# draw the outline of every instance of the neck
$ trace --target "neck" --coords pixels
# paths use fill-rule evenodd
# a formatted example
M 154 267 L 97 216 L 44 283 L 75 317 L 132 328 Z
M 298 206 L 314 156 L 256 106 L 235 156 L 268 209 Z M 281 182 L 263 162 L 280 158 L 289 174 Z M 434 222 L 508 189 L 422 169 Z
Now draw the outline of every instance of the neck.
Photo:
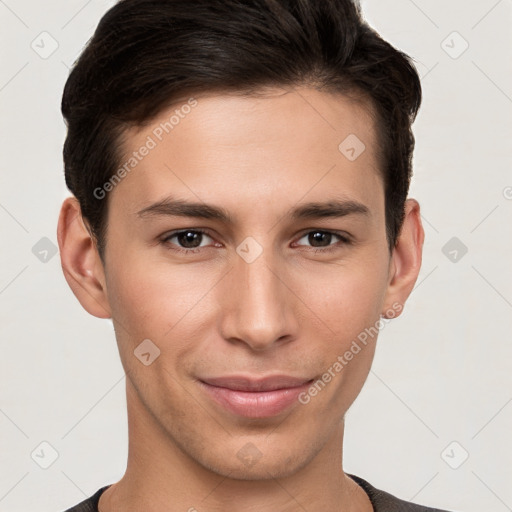
M 116 512 L 122 510 L 143 510 L 147 512 L 223 512 L 228 509 L 233 512 L 291 512 L 306 510 L 313 512 L 332 510 L 347 512 L 360 511 L 369 512 L 373 510 L 366 494 L 342 469 L 343 421 L 335 428 L 332 436 L 315 457 L 292 474 L 278 475 L 268 474 L 268 478 L 255 480 L 242 480 L 219 474 L 200 464 L 188 455 L 162 427 L 140 401 L 136 391 L 127 380 L 127 392 L 129 443 L 127 469 L 122 479 L 108 488 L 100 497 L 99 512 Z

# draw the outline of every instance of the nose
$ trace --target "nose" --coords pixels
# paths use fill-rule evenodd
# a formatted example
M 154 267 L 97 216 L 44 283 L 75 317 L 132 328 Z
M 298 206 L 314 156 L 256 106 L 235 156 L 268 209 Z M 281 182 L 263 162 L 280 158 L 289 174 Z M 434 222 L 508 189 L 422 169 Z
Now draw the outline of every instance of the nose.
M 284 269 L 284 263 L 278 264 L 270 249 L 264 251 L 252 263 L 236 255 L 233 268 L 227 275 L 220 292 L 223 298 L 221 302 L 221 329 L 223 338 L 233 343 L 244 343 L 254 351 L 262 351 L 267 350 L 279 344 L 290 342 L 297 337 L 297 317 L 294 313 L 294 306 L 298 300 L 289 286 L 288 278 Z

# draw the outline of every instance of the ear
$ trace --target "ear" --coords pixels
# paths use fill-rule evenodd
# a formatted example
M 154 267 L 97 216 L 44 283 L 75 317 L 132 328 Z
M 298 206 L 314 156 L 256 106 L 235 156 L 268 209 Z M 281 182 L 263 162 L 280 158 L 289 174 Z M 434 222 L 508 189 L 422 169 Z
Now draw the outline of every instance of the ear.
M 405 216 L 401 231 L 391 257 L 390 261 L 388 286 L 386 294 L 385 305 L 385 311 L 394 311 L 393 317 L 399 316 L 403 310 L 403 306 L 413 289 L 420 270 L 422 259 L 422 253 L 424 238 L 424 230 L 421 222 L 420 207 L 419 203 L 414 199 L 408 199 L 405 203 Z M 401 307 L 396 307 L 398 303 Z M 386 316 L 384 311 L 382 316 Z
M 83 220 L 79 203 L 75 197 L 70 197 L 65 199 L 62 205 L 58 221 L 57 236 L 61 260 L 61 265 L 67 282 L 84 309 L 92 315 L 101 318 L 111 318 L 111 311 L 107 296 L 104 269 L 95 244 Z

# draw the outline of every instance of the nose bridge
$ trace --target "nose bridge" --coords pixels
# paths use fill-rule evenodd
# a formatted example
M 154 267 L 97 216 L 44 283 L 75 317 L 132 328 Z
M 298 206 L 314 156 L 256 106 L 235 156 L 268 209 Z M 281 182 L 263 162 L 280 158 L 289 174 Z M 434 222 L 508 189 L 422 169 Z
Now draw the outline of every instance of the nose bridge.
M 289 296 L 290 292 L 281 279 L 279 272 L 280 265 L 278 259 L 278 255 L 274 254 L 271 248 L 264 248 L 253 239 L 247 239 L 238 246 L 233 270 L 229 273 L 231 277 L 230 288 L 227 292 L 229 305 L 225 308 L 226 314 L 223 319 L 223 332 L 226 339 L 237 339 L 245 343 L 255 350 L 262 350 L 269 347 L 276 342 L 292 335 L 294 331 L 292 307 Z

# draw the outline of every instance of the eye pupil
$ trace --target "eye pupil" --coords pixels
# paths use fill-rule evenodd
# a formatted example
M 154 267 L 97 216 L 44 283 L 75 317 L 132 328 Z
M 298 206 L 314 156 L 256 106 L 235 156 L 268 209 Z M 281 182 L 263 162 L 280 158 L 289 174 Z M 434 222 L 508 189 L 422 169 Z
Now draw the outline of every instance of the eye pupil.
M 330 233 L 317 231 L 309 234 L 309 242 L 315 242 L 311 244 L 314 246 L 316 242 L 318 242 L 327 241 L 327 243 L 319 245 L 316 245 L 316 247 L 319 247 L 326 246 L 330 245 L 331 239 L 332 234 Z
M 191 231 L 186 231 L 181 233 L 177 234 L 177 238 L 180 244 L 187 248 L 197 248 L 200 244 L 202 233 Z M 199 244 L 195 245 L 193 244 L 199 240 Z

